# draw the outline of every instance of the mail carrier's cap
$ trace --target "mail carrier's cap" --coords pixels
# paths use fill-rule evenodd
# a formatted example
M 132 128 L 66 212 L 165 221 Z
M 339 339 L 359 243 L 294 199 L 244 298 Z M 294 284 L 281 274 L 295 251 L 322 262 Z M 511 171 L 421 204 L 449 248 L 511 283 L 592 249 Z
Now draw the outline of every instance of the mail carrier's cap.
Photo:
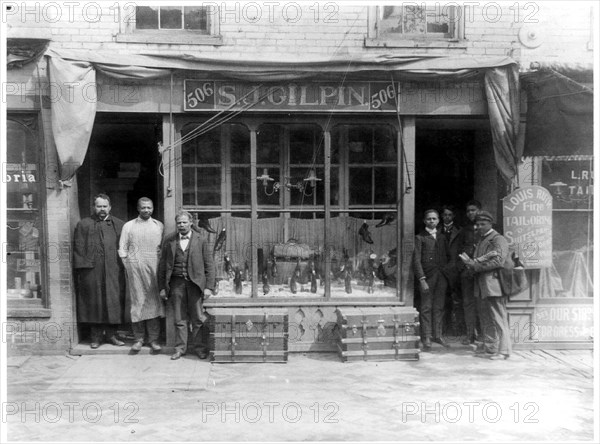
M 488 221 L 492 223 L 494 223 L 494 219 L 492 215 L 487 211 L 482 210 L 477 213 L 475 217 L 475 221 L 483 220 Z

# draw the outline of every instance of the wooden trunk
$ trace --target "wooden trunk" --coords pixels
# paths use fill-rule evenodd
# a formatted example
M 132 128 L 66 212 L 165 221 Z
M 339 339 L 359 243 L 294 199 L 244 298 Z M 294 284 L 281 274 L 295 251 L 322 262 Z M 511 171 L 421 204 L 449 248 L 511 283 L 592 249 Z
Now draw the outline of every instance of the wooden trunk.
M 210 318 L 210 347 L 211 361 L 218 363 L 251 362 L 287 362 L 288 352 L 288 310 L 281 308 L 214 308 L 209 310 Z
M 337 318 L 337 341 L 338 353 L 342 361 L 371 360 L 375 361 L 392 360 L 419 360 L 419 331 L 418 312 L 412 308 L 402 307 L 341 307 L 336 310 Z

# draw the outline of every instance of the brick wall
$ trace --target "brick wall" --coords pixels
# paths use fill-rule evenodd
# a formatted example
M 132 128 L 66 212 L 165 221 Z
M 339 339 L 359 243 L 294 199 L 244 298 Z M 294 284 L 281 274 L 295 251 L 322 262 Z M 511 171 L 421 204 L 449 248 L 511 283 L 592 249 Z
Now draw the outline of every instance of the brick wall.
M 241 3 L 226 4 L 220 15 L 220 30 L 222 46 L 116 42 L 117 35 L 127 30 L 127 18 L 134 14 L 133 3 L 122 4 L 120 10 L 109 3 L 84 2 L 70 8 L 63 4 L 60 8 L 39 5 L 19 10 L 8 16 L 9 26 L 49 26 L 52 33 L 52 47 L 95 50 L 102 49 L 124 54 L 157 51 L 182 54 L 221 53 L 233 57 L 252 58 L 259 56 L 266 58 L 352 54 L 412 53 L 417 54 L 480 55 L 511 56 L 521 62 L 523 68 L 528 70 L 530 61 L 541 61 L 567 59 L 571 61 L 591 62 L 593 53 L 589 50 L 591 29 L 591 3 L 527 2 L 504 3 L 492 2 L 473 2 L 464 8 L 464 41 L 454 47 L 419 48 L 399 48 L 365 47 L 365 38 L 368 32 L 369 7 L 365 4 L 274 2 L 254 2 L 250 5 Z M 523 27 L 535 32 L 542 42 L 537 48 L 526 48 L 519 39 L 519 31 Z M 446 2 L 440 2 L 436 5 L 444 6 Z

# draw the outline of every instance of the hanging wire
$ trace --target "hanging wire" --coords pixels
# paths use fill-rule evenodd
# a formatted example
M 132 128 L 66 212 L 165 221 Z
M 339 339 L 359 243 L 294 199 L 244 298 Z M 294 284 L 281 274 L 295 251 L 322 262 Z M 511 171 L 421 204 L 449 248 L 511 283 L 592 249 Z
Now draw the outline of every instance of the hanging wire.
M 403 166 L 405 169 L 408 183 L 404 190 L 405 194 L 409 192 L 412 188 L 412 185 L 408 166 L 407 157 L 405 154 L 403 134 L 403 129 L 400 114 L 398 95 L 393 74 L 390 74 L 392 87 L 393 88 L 396 105 L 396 115 L 397 117 L 400 136 L 400 151 L 402 159 Z

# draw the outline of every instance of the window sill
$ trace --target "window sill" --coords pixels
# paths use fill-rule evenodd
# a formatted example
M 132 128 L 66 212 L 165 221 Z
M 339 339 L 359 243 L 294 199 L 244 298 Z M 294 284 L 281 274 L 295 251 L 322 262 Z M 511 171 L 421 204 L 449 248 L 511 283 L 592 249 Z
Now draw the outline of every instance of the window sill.
M 51 310 L 46 308 L 26 307 L 7 307 L 7 319 L 14 318 L 51 318 Z
M 438 40 L 396 39 L 383 39 L 365 38 L 364 45 L 366 47 L 404 48 L 434 48 L 457 49 L 466 49 L 467 47 L 465 40 L 449 39 Z
M 120 33 L 116 35 L 116 41 L 123 43 L 137 43 L 160 44 L 174 44 L 197 45 L 209 45 L 218 46 L 223 45 L 222 35 L 211 35 L 182 31 L 184 32 L 169 32 L 165 33 L 160 31 L 151 31 L 148 32 Z

